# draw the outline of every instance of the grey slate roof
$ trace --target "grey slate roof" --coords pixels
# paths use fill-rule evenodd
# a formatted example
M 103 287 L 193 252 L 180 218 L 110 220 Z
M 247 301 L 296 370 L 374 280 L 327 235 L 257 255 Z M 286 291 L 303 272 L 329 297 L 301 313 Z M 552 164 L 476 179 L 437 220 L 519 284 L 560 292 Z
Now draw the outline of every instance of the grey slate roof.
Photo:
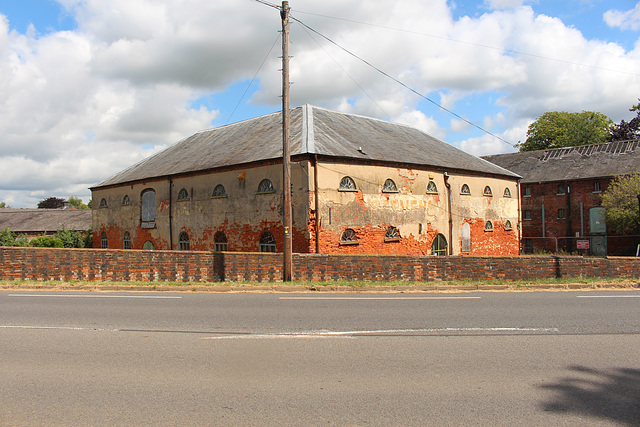
M 640 171 L 640 141 L 627 141 L 575 147 L 570 147 L 548 150 L 540 150 L 488 156 L 484 156 L 483 158 L 504 168 L 523 176 L 522 183 L 534 183 L 612 177 L 623 174 L 628 174 Z
M 313 154 L 344 158 L 383 161 L 431 166 L 450 169 L 465 170 L 512 177 L 516 175 L 484 160 L 466 153 L 417 129 L 408 126 L 356 115 L 337 112 L 308 105 L 291 109 L 291 155 Z M 99 187 L 228 166 L 240 165 L 263 160 L 278 159 L 282 157 L 282 114 L 278 112 L 229 125 L 199 132 L 140 162 L 97 185 Z
M 63 228 L 67 230 L 80 231 L 85 231 L 91 228 L 92 218 L 92 213 L 90 209 L 30 209 L 8 208 L 0 208 L 0 229 L 3 230 L 8 227 L 13 233 L 29 233 L 54 232 Z

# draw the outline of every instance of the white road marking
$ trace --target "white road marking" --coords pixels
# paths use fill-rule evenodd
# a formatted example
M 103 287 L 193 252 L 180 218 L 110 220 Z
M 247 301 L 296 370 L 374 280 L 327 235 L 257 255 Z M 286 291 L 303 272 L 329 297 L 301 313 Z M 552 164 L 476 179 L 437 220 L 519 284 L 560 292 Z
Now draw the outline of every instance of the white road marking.
M 9 294 L 8 297 L 50 297 L 73 298 L 126 298 L 149 299 L 182 299 L 182 296 L 160 296 L 148 295 L 144 296 L 138 295 L 117 295 L 89 294 L 85 295 L 73 294 Z
M 50 330 L 61 330 L 84 331 L 103 331 L 118 332 L 118 329 L 103 329 L 97 328 L 75 327 L 53 326 L 36 326 L 14 325 L 0 325 L 0 329 L 27 329 Z
M 397 297 L 288 297 L 279 297 L 279 299 L 284 300 L 383 300 L 387 301 L 402 300 L 447 300 L 470 299 L 482 299 L 478 296 L 474 296 L 444 297 L 421 297 L 417 296 Z
M 495 327 L 493 328 L 437 328 L 413 329 L 364 330 L 344 331 L 316 331 L 288 332 L 268 334 L 248 334 L 226 335 L 200 338 L 210 340 L 235 339 L 256 339 L 319 338 L 353 338 L 360 336 L 384 334 L 413 333 L 432 333 L 473 332 L 559 332 L 559 328 L 529 328 L 507 327 Z

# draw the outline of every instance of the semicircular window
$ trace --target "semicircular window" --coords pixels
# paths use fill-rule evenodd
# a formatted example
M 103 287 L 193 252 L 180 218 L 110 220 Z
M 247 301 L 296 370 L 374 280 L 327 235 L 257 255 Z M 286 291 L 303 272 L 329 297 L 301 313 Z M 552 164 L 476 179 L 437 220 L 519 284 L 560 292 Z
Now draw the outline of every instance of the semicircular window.
M 503 197 L 504 196 L 506 198 L 511 198 L 511 193 L 509 188 L 505 188 L 504 193 Z
M 433 194 L 437 194 L 438 192 L 437 187 L 434 181 L 430 180 L 427 186 L 427 193 Z
M 277 249 L 275 238 L 271 232 L 263 232 L 260 238 L 259 247 L 259 252 L 269 252 L 276 253 Z
M 187 190 L 183 188 L 179 191 L 177 199 L 179 201 L 185 201 L 189 200 L 189 194 Z
M 485 196 L 493 196 L 491 188 L 488 186 L 487 185 L 484 189 L 483 194 Z
M 485 231 L 488 232 L 492 232 L 494 229 L 493 225 L 491 221 L 487 221 L 485 225 Z
M 100 208 L 107 208 L 107 202 L 105 198 L 102 198 L 99 205 Z
M 155 248 L 154 244 L 150 241 L 146 241 L 143 245 L 143 250 L 155 250 Z
M 346 176 L 341 179 L 339 187 L 339 190 L 344 191 L 356 191 L 356 186 L 355 182 L 351 177 L 347 176 Z
M 393 193 L 398 192 L 397 186 L 396 186 L 395 182 L 391 179 L 387 179 L 384 184 L 382 192 L 388 192 Z
M 227 196 L 225 188 L 222 184 L 218 184 L 214 189 L 212 195 L 212 197 L 225 197 Z
M 348 228 L 341 234 L 340 244 L 358 244 L 358 240 L 356 232 L 352 229 Z
M 123 206 L 127 206 L 131 204 L 130 196 L 126 195 L 123 197 L 122 204 Z
M 507 231 L 511 231 L 512 229 L 512 224 L 510 220 L 508 220 L 505 222 L 504 229 Z
M 385 234 L 385 242 L 399 241 L 401 237 L 400 234 L 399 230 L 395 227 L 393 226 L 389 226 L 386 231 Z
M 258 194 L 273 193 L 275 192 L 275 189 L 272 183 L 269 179 L 263 179 L 259 184 L 257 192 Z
M 466 195 L 470 195 L 470 189 L 468 185 L 467 184 L 463 184 L 461 188 L 461 194 Z

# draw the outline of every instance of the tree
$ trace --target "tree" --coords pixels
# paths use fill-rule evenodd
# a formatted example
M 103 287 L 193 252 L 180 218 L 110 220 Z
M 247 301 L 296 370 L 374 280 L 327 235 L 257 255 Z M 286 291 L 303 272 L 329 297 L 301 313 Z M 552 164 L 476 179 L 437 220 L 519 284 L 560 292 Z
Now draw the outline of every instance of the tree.
M 624 141 L 638 139 L 640 138 L 640 103 L 639 103 L 631 107 L 628 111 L 637 111 L 637 115 L 632 119 L 628 122 L 621 120 L 620 124 L 612 126 L 611 130 L 610 141 Z M 640 97 L 638 100 L 640 101 Z
M 35 247 L 63 248 L 64 246 L 63 242 L 58 238 L 51 236 L 41 236 L 31 239 L 30 246 Z
M 602 205 L 605 209 L 605 220 L 608 228 L 615 232 L 622 234 L 632 234 L 640 230 L 640 222 L 639 203 L 638 196 L 640 196 L 640 171 L 630 175 L 616 177 L 610 184 L 607 189 L 602 195 Z
M 528 128 L 526 142 L 516 145 L 521 152 L 528 151 L 594 144 L 605 143 L 610 139 L 610 129 L 615 122 L 602 113 L 587 111 L 579 113 L 557 112 L 547 112 L 534 121 Z
M 12 207 L 8 205 L 4 202 L 0 202 L 0 208 L 10 208 Z
M 60 239 L 63 243 L 64 248 L 85 248 L 85 237 L 82 232 L 78 231 L 69 230 L 65 230 L 63 226 L 63 229 L 57 231 L 54 237 Z
M 15 233 L 11 232 L 7 226 L 4 230 L 0 230 L 0 246 L 13 246 L 15 245 L 16 237 Z
M 77 209 L 89 209 L 89 206 L 88 206 L 81 201 L 83 200 L 79 198 L 72 195 L 72 196 L 69 197 L 69 206 L 73 207 Z
M 41 209 L 59 209 L 63 207 L 64 199 L 55 197 L 49 197 L 37 203 L 37 207 Z

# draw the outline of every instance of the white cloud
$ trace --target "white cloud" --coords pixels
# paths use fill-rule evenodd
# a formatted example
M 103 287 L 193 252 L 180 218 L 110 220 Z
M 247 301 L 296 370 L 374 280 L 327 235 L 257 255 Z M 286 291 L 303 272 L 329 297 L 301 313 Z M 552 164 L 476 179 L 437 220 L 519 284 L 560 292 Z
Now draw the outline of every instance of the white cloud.
M 623 30 L 631 30 L 636 31 L 640 29 L 640 2 L 634 7 L 636 8 L 626 11 L 614 10 L 610 10 L 605 13 L 603 17 L 606 24 L 614 28 L 619 28 Z
M 230 85 L 252 77 L 278 37 L 280 22 L 278 11 L 254 1 L 213 2 L 209 0 L 58 0 L 78 22 L 77 30 L 39 35 L 35 27 L 25 34 L 10 31 L 7 20 L 0 14 L 0 167 L 17 171 L 0 183 L 0 198 L 15 206 L 32 206 L 45 196 L 89 195 L 87 189 L 153 152 L 212 124 L 225 106 L 217 103 L 204 107 L 192 107 L 193 100 L 222 92 Z M 296 0 L 292 15 L 413 89 L 513 143 L 525 139 L 527 124 L 546 111 L 601 111 L 616 121 L 629 118 L 628 108 L 636 102 L 640 87 L 640 47 L 630 51 L 615 43 L 588 39 L 575 27 L 566 26 L 559 18 L 536 14 L 535 3 L 522 0 L 478 0 L 485 13 L 476 17 L 453 18 L 451 2 L 444 0 L 409 0 L 391 3 L 380 0 L 352 0 L 346 8 L 343 0 Z M 469 132 L 470 138 L 455 144 L 476 155 L 514 150 L 491 135 L 476 137 L 478 132 L 295 22 L 292 26 L 292 105 L 311 104 L 398 121 L 417 127 L 443 140 L 455 132 Z M 279 46 L 277 42 L 258 76 L 257 91 L 248 103 L 278 108 L 281 86 Z M 630 12 L 609 12 L 605 17 L 609 25 L 634 29 L 638 7 Z

